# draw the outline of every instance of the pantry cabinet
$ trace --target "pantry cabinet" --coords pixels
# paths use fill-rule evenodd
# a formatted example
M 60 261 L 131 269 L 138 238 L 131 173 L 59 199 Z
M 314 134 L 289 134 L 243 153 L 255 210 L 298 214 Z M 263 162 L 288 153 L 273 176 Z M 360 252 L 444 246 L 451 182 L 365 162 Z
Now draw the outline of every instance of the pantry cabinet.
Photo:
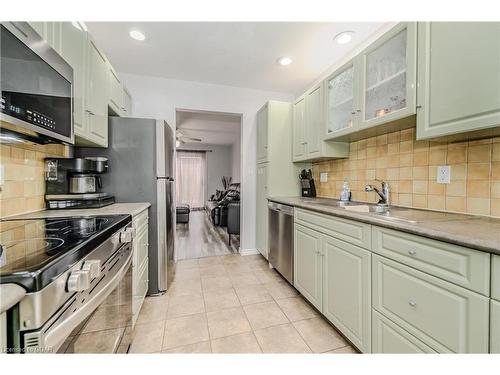
M 268 104 L 266 104 L 258 111 L 257 116 L 257 163 L 268 162 L 268 130 L 269 132 L 268 123 L 269 125 L 268 116 Z M 280 147 L 277 144 L 276 147 Z
M 268 256 L 268 204 L 267 200 L 268 194 L 267 180 L 268 172 L 268 165 L 265 163 L 257 166 L 257 172 L 256 211 L 257 222 L 256 220 L 256 240 L 257 249 L 267 260 Z
M 319 310 L 322 311 L 323 287 L 323 262 L 322 235 L 321 233 L 297 224 L 294 230 L 294 286 L 305 298 Z
M 397 25 L 378 39 L 357 56 L 360 78 L 358 100 L 360 105 L 357 120 L 360 129 L 371 127 L 387 123 L 416 114 L 416 70 L 417 48 L 417 24 L 413 22 L 405 22 Z
M 420 22 L 418 26 L 418 62 L 417 139 L 438 137 L 498 126 L 500 122 L 500 53 L 500 22 Z
M 305 116 L 305 96 L 302 96 L 294 102 L 293 109 L 293 161 L 300 161 L 306 159 L 306 147 L 307 143 L 306 139 Z
M 132 225 L 135 231 L 135 236 L 133 240 L 132 274 L 132 325 L 135 325 L 147 292 L 149 284 L 148 273 L 148 262 L 149 240 L 148 236 L 149 222 L 148 208 L 142 212 L 134 216 L 132 220 Z
M 322 253 L 323 261 L 323 314 L 337 327 L 343 332 L 345 336 L 363 352 L 370 353 L 371 317 L 371 252 L 330 236 L 324 236 Z

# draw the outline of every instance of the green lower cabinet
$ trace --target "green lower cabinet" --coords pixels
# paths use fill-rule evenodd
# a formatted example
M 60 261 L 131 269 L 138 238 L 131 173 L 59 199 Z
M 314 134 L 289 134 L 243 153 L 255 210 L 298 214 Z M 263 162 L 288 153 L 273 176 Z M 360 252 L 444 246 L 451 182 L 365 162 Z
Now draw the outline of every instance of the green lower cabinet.
M 434 350 L 382 315 L 375 310 L 372 310 L 372 353 L 398 354 L 413 353 L 436 353 Z
M 294 286 L 305 298 L 319 310 L 322 311 L 322 292 L 323 282 L 322 257 L 321 255 L 323 234 L 295 223 L 294 236 Z
M 329 236 L 323 236 L 323 313 L 361 352 L 370 353 L 371 349 L 371 266 L 370 262 L 371 256 L 370 252 L 356 246 Z
M 372 254 L 372 307 L 416 338 L 438 352 L 473 353 L 487 353 L 489 349 L 489 298 L 388 259 Z
M 492 300 L 491 299 L 490 306 L 490 353 L 495 353 L 500 354 L 500 301 Z

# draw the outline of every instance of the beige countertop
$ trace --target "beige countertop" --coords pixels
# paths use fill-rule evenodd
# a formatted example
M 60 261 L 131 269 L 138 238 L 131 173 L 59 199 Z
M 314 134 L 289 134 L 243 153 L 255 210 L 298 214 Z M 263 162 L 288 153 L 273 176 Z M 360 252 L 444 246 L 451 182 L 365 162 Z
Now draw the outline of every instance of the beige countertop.
M 105 215 L 109 215 L 128 214 L 134 216 L 140 213 L 152 205 L 148 202 L 142 202 L 138 203 L 115 203 L 111 205 L 100 208 L 88 209 L 70 209 L 48 210 L 37 211 L 35 212 L 12 216 L 3 219 L 32 219 L 56 217 L 90 216 Z
M 26 293 L 25 289 L 15 284 L 0 284 L 0 314 L 8 310 L 15 305 L 21 300 L 22 300 Z
M 400 207 L 391 207 L 389 213 L 361 212 L 344 209 L 340 201 L 334 199 L 320 198 L 290 197 L 270 197 L 270 201 L 289 205 L 322 213 L 363 222 L 430 238 L 491 253 L 500 254 L 500 219 L 427 210 L 423 210 Z M 347 206 L 365 205 L 369 204 L 358 202 L 351 202 Z

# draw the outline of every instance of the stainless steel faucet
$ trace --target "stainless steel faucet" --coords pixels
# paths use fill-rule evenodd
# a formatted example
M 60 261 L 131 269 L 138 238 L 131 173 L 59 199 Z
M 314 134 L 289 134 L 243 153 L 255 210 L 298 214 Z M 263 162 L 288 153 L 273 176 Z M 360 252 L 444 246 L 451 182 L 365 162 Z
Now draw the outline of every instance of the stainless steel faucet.
M 380 199 L 378 203 L 376 204 L 379 206 L 388 206 L 390 203 L 390 190 L 389 186 L 387 182 L 382 180 L 377 179 L 375 180 L 381 182 L 382 192 L 378 189 L 371 185 L 367 185 L 365 186 L 365 190 L 366 192 L 370 192 L 374 191 L 375 192 L 379 195 Z

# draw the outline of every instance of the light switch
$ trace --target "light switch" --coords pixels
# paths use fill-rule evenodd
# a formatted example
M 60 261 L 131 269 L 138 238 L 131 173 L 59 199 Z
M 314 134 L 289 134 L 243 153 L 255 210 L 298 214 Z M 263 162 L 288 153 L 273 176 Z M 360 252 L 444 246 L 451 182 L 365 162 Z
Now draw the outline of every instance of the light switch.
M 451 167 L 449 166 L 438 166 L 437 169 L 437 183 L 444 184 L 448 184 L 450 183 L 451 175 Z
M 320 182 L 328 182 L 328 172 L 321 172 L 320 175 Z

